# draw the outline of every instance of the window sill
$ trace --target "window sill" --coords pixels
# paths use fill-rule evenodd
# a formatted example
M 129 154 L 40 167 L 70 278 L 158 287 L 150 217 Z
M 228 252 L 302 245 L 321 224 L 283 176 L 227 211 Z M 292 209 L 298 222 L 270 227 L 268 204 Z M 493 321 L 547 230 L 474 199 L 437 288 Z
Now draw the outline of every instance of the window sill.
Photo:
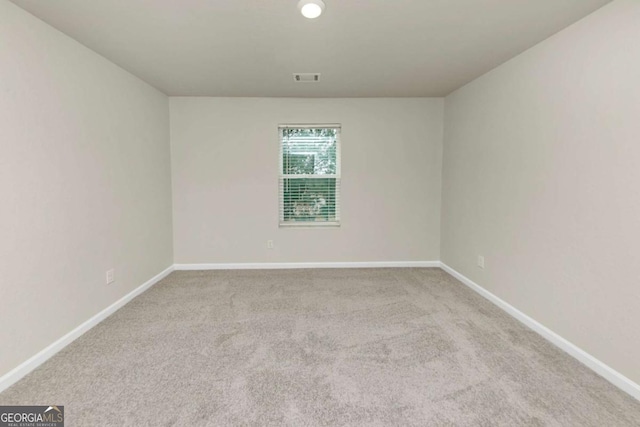
M 280 222 L 278 227 L 285 228 L 335 228 L 340 227 L 340 222 Z

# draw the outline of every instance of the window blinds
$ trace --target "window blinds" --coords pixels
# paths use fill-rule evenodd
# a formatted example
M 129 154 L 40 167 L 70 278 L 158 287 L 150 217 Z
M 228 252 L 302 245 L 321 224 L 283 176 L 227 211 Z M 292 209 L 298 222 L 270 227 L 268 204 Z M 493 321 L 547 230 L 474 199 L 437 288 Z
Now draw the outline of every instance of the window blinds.
M 340 222 L 340 125 L 284 125 L 279 127 L 280 145 L 279 208 L 281 226 L 338 226 Z

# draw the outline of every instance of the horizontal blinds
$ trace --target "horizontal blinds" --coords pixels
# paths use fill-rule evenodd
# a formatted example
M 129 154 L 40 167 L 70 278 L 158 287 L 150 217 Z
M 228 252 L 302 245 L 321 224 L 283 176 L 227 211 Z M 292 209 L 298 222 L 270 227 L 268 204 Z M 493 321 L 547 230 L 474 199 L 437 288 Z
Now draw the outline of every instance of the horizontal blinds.
M 284 226 L 293 225 L 338 225 L 340 220 L 340 151 L 339 142 L 340 126 L 328 125 L 299 126 L 280 126 L 280 162 L 279 195 L 280 224 Z

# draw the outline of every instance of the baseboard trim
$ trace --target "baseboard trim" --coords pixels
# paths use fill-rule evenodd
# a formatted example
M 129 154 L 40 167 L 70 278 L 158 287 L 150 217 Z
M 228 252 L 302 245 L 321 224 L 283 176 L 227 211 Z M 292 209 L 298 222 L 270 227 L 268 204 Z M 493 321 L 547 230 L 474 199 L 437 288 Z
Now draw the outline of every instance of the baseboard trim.
M 546 339 L 613 384 L 636 399 L 640 401 L 640 385 L 625 376 L 543 325 L 514 307 L 452 268 L 441 262 L 441 268 L 467 286 Z
M 444 263 L 437 261 L 405 261 L 403 262 L 374 262 L 266 263 L 199 264 L 175 264 L 169 267 L 83 323 L 0 378 L 0 393 L 21 379 L 72 342 L 168 275 L 175 270 L 214 270 L 237 269 L 299 269 L 322 268 L 391 268 L 414 267 L 430 268 L 439 267 L 537 333 L 625 392 L 640 401 L 640 385 L 620 373 L 503 300 Z
M 107 318 L 134 298 L 148 289 L 171 273 L 175 269 L 172 265 L 120 299 L 45 348 L 12 370 L 0 377 L 0 393 L 21 379 L 61 350 L 95 326 Z
M 405 268 L 409 267 L 436 268 L 442 266 L 439 261 L 385 261 L 381 262 L 317 262 L 295 263 L 214 263 L 192 264 L 174 264 L 175 271 L 200 270 L 221 270 L 264 269 L 293 269 L 338 268 Z

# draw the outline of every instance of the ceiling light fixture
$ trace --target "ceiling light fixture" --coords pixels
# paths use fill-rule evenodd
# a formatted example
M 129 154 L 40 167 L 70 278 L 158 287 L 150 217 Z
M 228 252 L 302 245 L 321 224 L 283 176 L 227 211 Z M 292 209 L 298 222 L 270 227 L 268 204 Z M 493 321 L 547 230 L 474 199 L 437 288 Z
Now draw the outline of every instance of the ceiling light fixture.
M 310 19 L 314 19 L 320 16 L 325 8 L 325 3 L 321 0 L 299 0 L 298 7 L 303 16 Z

